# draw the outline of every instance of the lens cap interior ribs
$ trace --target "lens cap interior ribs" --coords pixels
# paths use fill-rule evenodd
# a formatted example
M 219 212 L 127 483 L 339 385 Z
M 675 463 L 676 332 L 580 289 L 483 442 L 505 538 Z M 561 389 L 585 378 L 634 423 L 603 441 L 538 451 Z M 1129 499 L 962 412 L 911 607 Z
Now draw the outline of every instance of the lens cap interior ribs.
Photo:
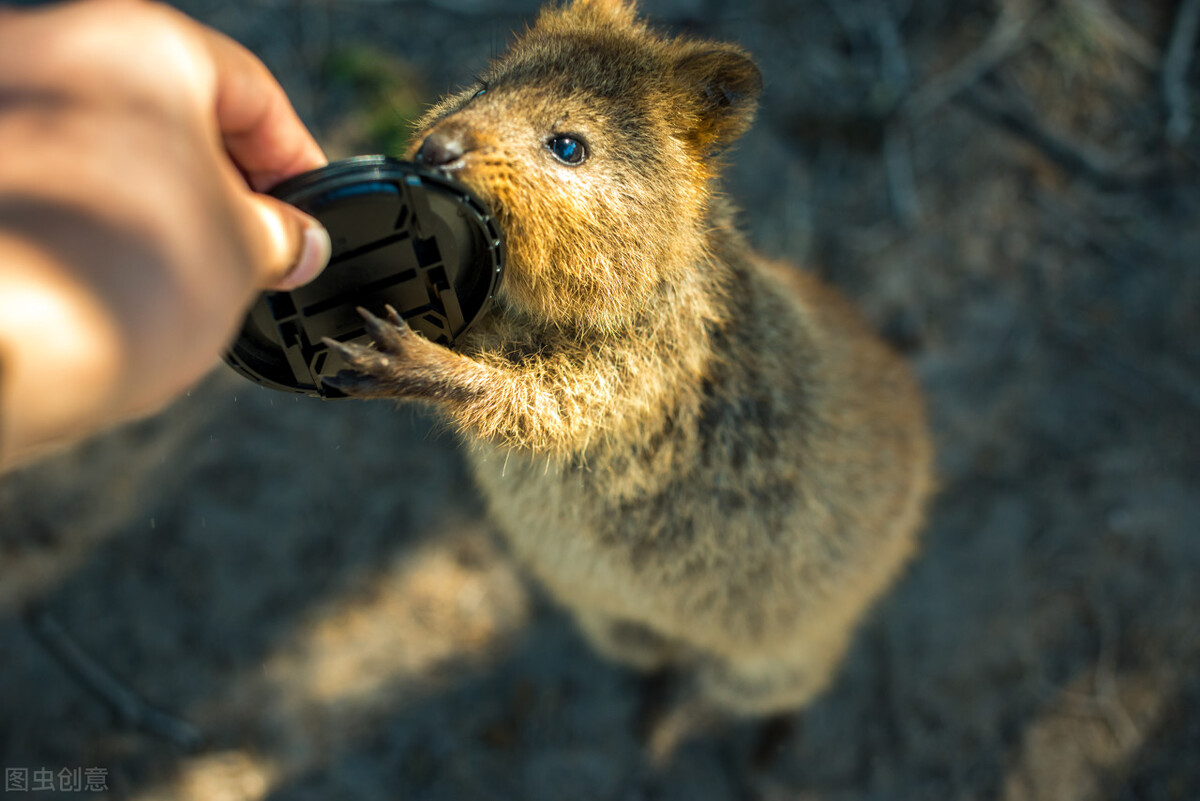
M 394 307 L 413 329 L 435 342 L 453 347 L 490 305 L 503 274 L 504 257 L 500 229 L 486 207 L 465 188 L 442 173 L 385 156 L 366 156 L 337 162 L 281 183 L 271 193 L 317 218 L 329 231 L 333 246 L 330 264 L 314 282 L 289 292 L 265 292 L 252 307 L 226 360 L 233 368 L 255 382 L 275 389 L 329 398 L 344 396 L 319 380 L 347 367 L 338 354 L 323 344 L 322 337 L 365 344 L 370 340 L 356 307 L 364 307 L 381 318 L 387 305 Z

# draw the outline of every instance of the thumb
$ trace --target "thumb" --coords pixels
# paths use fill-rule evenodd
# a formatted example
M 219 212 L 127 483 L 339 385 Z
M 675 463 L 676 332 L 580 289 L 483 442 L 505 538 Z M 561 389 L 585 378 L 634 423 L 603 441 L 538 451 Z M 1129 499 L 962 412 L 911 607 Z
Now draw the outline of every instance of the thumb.
M 255 258 L 257 284 L 262 287 L 277 290 L 289 290 L 307 283 L 316 277 L 328 263 L 331 253 L 331 240 L 325 228 L 315 219 L 287 203 L 267 195 L 251 194 L 249 198 L 250 208 L 251 243 Z

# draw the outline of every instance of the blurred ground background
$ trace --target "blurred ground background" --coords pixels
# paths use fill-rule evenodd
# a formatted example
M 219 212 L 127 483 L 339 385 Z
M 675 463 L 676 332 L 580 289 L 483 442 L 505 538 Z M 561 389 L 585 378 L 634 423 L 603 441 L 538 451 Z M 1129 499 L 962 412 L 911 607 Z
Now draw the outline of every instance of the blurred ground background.
M 824 274 L 859 302 L 879 328 L 912 359 L 928 392 L 943 481 L 918 561 L 865 625 L 836 686 L 804 714 L 769 766 L 754 770 L 744 757 L 756 734 L 752 725 L 688 743 L 664 769 L 652 768 L 634 731 L 639 679 L 592 656 L 565 618 L 528 586 L 494 540 L 454 444 L 427 415 L 382 403 L 322 402 L 260 390 L 222 367 L 166 412 L 0 481 L 0 766 L 106 768 L 111 799 L 531 799 L 839 801 L 852 799 L 1167 800 L 1200 798 L 1200 136 L 1189 124 L 1200 72 L 1192 63 L 1196 3 L 1131 0 L 646 0 L 644 10 L 667 29 L 740 41 L 757 55 L 767 80 L 761 119 L 734 156 L 728 184 L 759 247 Z M 407 119 L 440 93 L 466 82 L 536 11 L 532 1 L 185 0 L 182 8 L 244 42 L 271 66 L 332 156 L 401 148 Z M 191 748 L 129 725 L 85 690 L 33 635 L 58 626 L 144 699 L 196 727 L 204 742 Z

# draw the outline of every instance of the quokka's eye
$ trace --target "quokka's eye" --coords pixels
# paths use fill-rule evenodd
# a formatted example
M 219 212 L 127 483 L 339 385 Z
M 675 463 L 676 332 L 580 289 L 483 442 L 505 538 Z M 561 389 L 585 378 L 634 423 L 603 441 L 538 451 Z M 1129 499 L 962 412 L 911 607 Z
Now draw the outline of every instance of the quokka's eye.
M 586 145 L 582 138 L 576 135 L 560 134 L 552 137 L 546 142 L 546 146 L 557 159 L 567 165 L 575 166 L 583 162 L 587 156 L 587 150 Z

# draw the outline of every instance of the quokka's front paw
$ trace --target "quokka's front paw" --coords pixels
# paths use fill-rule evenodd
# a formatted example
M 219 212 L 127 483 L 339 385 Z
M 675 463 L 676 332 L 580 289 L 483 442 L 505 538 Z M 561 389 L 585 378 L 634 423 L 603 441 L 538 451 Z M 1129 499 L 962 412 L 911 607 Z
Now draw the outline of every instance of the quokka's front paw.
M 357 310 L 365 321 L 367 330 L 373 341 L 371 346 L 341 342 L 328 338 L 323 340 L 326 345 L 339 354 L 349 367 L 332 376 L 321 379 L 324 383 L 349 395 L 362 398 L 395 397 L 436 397 L 445 393 L 439 382 L 444 383 L 446 358 L 451 355 L 446 349 L 414 333 L 390 304 L 386 309 L 387 319 L 383 320 L 361 307 Z

